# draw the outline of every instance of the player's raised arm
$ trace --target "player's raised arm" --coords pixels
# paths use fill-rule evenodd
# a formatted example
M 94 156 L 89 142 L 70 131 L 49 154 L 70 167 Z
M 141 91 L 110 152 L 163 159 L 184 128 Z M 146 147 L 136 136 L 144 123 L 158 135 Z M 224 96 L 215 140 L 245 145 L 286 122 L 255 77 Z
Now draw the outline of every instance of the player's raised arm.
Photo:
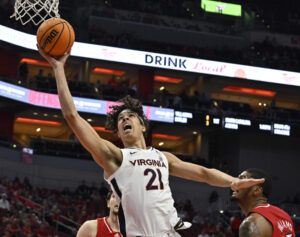
M 62 111 L 64 117 L 67 121 L 69 125 L 80 141 L 83 146 L 91 153 L 94 159 L 99 165 L 103 167 L 108 175 L 112 174 L 117 168 L 116 162 L 119 163 L 122 161 L 122 154 L 119 148 L 114 145 L 108 141 L 101 138 L 88 122 L 83 119 L 78 113 L 77 111 L 70 92 L 65 75 L 64 69 L 64 65 L 69 55 L 70 54 L 66 54 L 57 59 L 56 59 L 46 54 L 40 49 L 39 50 L 40 54 L 50 63 L 54 71 L 60 103 Z
M 265 179 L 241 179 L 233 177 L 227 174 L 216 169 L 210 169 L 202 166 L 187 162 L 182 161 L 174 155 L 168 152 L 164 152 L 164 153 L 168 160 L 169 164 L 170 175 L 177 176 L 183 178 L 201 182 L 204 182 L 213 186 L 224 187 L 231 187 L 232 190 L 236 190 L 236 189 L 249 187 L 256 184 L 263 183 Z

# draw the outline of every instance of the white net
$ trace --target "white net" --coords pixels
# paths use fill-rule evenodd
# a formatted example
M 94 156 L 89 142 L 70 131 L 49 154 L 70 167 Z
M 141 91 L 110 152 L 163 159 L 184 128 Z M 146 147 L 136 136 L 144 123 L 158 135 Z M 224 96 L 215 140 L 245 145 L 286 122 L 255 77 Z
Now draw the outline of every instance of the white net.
M 24 25 L 28 23 L 29 22 L 33 22 L 33 24 L 38 25 L 46 20 L 46 19 L 54 17 L 60 17 L 58 10 L 59 0 L 16 0 L 14 7 L 14 14 L 9 18 L 15 18 L 15 20 L 20 20 L 20 22 Z

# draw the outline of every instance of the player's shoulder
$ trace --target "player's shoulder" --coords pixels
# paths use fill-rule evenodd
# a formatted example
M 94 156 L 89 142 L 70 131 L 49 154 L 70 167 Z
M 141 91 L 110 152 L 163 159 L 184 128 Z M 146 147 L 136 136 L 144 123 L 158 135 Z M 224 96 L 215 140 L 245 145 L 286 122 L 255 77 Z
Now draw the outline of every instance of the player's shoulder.
M 83 236 L 87 237 L 91 236 L 95 236 L 95 235 L 97 232 L 97 219 L 95 220 L 89 220 L 84 222 L 80 228 L 78 232 L 77 237 L 83 237 Z
M 96 219 L 94 220 L 88 220 L 84 222 L 83 226 L 85 226 L 85 228 L 93 228 L 97 227 L 97 224 L 98 220 Z
M 290 218 L 288 214 L 282 209 L 276 206 L 268 204 L 263 205 L 258 206 L 252 210 L 254 211 L 259 210 L 260 213 L 266 213 L 266 214 L 268 213 L 272 215 L 275 213 L 276 213 L 276 216 L 280 216 L 284 217 L 288 219 Z
M 264 217 L 261 215 L 257 213 L 252 213 L 244 219 L 240 226 L 239 231 L 239 236 L 242 237 L 253 237 L 272 236 L 272 226 L 270 222 Z
M 284 210 L 276 206 L 272 205 L 271 205 L 268 207 L 278 213 L 279 212 L 280 213 L 287 214 Z
M 244 220 L 244 221 L 251 222 L 258 222 L 266 220 L 265 217 L 258 213 L 250 213 Z

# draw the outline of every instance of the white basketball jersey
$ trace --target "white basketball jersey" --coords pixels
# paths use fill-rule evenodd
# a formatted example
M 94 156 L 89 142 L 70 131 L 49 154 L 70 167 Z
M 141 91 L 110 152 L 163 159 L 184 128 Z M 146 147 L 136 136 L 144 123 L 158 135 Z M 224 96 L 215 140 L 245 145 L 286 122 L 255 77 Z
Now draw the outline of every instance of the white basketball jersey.
M 123 160 L 121 165 L 117 171 L 107 179 L 120 202 L 119 213 L 119 221 L 121 233 L 125 236 L 142 236 L 153 237 L 164 236 L 168 233 L 174 232 L 174 227 L 179 220 L 170 189 L 169 184 L 169 168 L 167 159 L 163 153 L 153 148 L 146 149 L 132 148 L 121 149 L 123 156 Z

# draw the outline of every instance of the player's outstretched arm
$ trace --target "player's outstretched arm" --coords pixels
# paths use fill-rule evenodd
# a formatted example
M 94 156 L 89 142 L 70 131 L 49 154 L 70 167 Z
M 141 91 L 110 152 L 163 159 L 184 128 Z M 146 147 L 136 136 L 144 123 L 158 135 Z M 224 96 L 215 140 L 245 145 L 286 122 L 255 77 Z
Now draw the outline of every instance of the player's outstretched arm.
M 77 111 L 70 92 L 65 75 L 64 69 L 64 65 L 66 61 L 69 56 L 69 53 L 64 55 L 57 59 L 54 58 L 46 54 L 40 49 L 39 50 L 40 54 L 50 63 L 53 69 L 55 75 L 59 99 L 62 111 L 64 117 L 67 121 L 69 125 L 80 141 L 83 146 L 91 153 L 94 159 L 99 165 L 103 167 L 107 174 L 108 175 L 112 174 L 117 168 L 116 161 L 121 163 L 122 159 L 122 155 L 121 150 L 114 145 L 108 141 L 101 138 L 87 121 L 86 121 L 79 115 Z
M 213 186 L 224 187 L 231 187 L 232 191 L 241 188 L 246 188 L 256 184 L 263 183 L 265 179 L 241 179 L 233 177 L 223 172 L 216 169 L 211 169 L 198 165 L 187 162 L 182 161 L 174 155 L 168 152 L 163 152 L 167 158 L 169 165 L 170 175 L 177 176 L 183 178 L 201 182 L 207 183 Z

